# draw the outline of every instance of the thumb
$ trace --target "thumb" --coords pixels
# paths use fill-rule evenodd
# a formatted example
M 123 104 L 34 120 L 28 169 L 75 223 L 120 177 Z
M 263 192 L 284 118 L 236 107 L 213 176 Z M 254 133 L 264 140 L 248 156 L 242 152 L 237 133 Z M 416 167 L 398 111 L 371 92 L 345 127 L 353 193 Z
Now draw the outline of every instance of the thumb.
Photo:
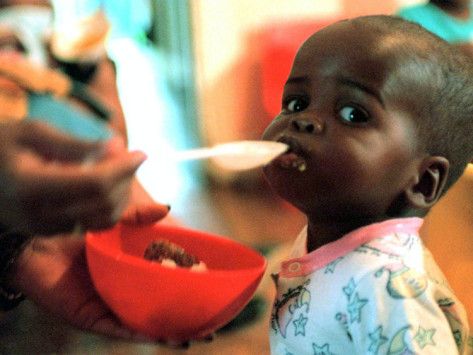
M 170 206 L 157 203 L 149 203 L 151 204 L 133 205 L 128 207 L 123 214 L 120 221 L 124 224 L 133 225 L 144 225 L 151 224 L 157 222 L 165 217 L 168 213 L 170 209 Z
M 104 143 L 94 141 L 90 141 L 78 139 L 55 128 L 45 123 L 36 121 L 25 121 L 20 136 L 23 146 L 34 151 L 37 154 L 41 155 L 46 159 L 50 160 L 71 161 L 80 161 L 92 156 L 100 156 L 104 148 Z
M 93 164 L 86 166 L 90 169 L 84 169 L 84 173 L 88 171 L 94 174 L 98 174 L 104 176 L 108 175 L 113 181 L 117 181 L 130 178 L 147 158 L 147 157 L 142 151 L 133 151 L 131 152 L 126 150 L 122 152 L 95 162 Z

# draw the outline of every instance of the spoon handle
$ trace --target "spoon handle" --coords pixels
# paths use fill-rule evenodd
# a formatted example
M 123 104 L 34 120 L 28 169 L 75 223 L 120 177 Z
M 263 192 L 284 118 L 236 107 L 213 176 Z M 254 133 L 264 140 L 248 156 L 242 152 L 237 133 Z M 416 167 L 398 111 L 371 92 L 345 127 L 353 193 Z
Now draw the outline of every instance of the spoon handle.
M 216 155 L 216 153 L 215 149 L 211 148 L 195 148 L 197 149 L 192 149 L 188 150 L 180 151 L 173 153 L 173 158 L 177 161 L 195 160 L 208 158 Z

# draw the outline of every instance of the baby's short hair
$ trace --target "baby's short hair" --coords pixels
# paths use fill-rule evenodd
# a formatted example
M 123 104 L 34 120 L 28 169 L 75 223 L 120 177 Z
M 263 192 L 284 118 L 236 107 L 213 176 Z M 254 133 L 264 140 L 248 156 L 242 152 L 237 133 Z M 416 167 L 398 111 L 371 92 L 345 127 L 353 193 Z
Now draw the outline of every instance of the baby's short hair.
M 397 72 L 410 82 L 408 86 L 413 92 L 407 94 L 410 100 L 415 102 L 415 115 L 419 117 L 416 122 L 420 148 L 430 155 L 442 156 L 448 159 L 450 166 L 445 191 L 460 177 L 467 165 L 473 159 L 473 57 L 468 56 L 460 50 L 417 24 L 394 16 L 381 15 L 358 17 L 351 20 L 355 26 L 359 25 L 380 34 L 383 39 L 386 35 L 393 41 L 385 41 L 389 43 L 396 43 L 392 47 L 402 58 L 402 66 Z M 410 73 L 406 68 L 412 68 L 414 72 Z

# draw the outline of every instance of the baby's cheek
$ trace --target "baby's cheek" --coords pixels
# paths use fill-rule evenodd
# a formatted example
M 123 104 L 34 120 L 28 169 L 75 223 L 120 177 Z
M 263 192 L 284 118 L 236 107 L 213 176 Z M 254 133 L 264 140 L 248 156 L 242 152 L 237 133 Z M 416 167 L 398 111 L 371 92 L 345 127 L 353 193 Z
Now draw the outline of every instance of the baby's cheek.
M 271 126 L 268 126 L 264 131 L 261 138 L 263 140 L 272 140 L 274 136 L 271 129 Z

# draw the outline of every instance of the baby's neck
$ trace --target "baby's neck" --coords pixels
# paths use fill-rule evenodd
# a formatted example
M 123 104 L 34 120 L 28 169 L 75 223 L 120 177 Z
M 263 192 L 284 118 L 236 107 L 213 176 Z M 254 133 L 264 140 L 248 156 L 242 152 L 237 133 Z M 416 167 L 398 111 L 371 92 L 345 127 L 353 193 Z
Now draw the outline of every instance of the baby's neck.
M 395 212 L 387 213 L 375 216 L 345 216 L 337 216 L 321 217 L 319 213 L 311 214 L 306 214 L 308 222 L 308 231 L 307 246 L 308 252 L 318 249 L 322 246 L 339 239 L 348 233 L 359 228 L 387 220 L 397 218 L 419 217 L 422 218 L 429 212 L 427 210 L 404 208 Z
M 308 221 L 308 227 L 307 250 L 310 252 L 319 248 L 324 245 L 337 240 L 341 238 L 348 233 L 361 227 L 369 225 L 373 223 L 379 222 L 390 218 L 386 217 L 387 218 L 370 218 L 351 220 L 338 221 L 332 220 L 324 220 L 322 221 L 319 219 L 315 221 L 310 219 Z

